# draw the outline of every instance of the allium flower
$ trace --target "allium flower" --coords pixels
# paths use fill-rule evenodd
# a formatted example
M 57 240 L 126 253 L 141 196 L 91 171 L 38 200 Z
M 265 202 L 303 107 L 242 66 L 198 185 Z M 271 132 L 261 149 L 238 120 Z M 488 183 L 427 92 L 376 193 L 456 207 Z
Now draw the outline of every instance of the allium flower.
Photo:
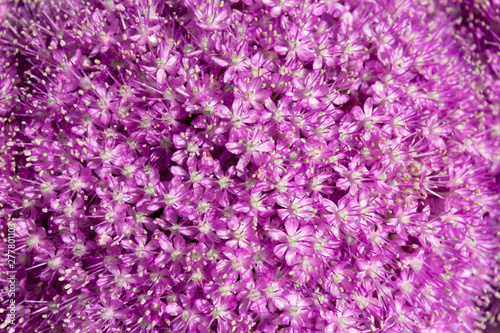
M 387 1 L 325 0 L 175 0 L 37 1 L 25 0 L 0 3 L 0 223 L 3 272 L 15 273 L 15 293 L 3 277 L 1 332 L 343 333 L 352 332 L 496 332 L 500 316 L 500 56 L 500 3 L 496 0 L 391 0 Z M 15 302 L 15 321 L 7 309 Z
M 299 230 L 299 222 L 295 219 L 288 219 L 285 223 L 285 227 L 286 233 L 280 230 L 274 229 L 269 231 L 269 234 L 272 239 L 280 243 L 274 247 L 274 252 L 280 259 L 285 255 L 286 263 L 290 266 L 294 265 L 299 259 L 298 255 L 312 254 L 312 248 L 310 244 L 312 232 L 312 228 L 309 226 L 304 227 Z

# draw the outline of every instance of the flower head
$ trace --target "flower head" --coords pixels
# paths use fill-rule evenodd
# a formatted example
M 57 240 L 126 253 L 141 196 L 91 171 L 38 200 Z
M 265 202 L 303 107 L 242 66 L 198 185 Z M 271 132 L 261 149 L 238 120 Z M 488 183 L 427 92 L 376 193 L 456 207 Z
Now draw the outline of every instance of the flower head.
M 0 3 L 0 224 L 3 271 L 16 271 L 15 294 L 6 289 L 0 297 L 4 310 L 14 301 L 17 311 L 15 323 L 5 320 L 1 327 L 21 332 L 168 332 L 217 333 L 450 332 L 472 332 L 498 322 L 499 271 L 500 75 L 498 1 L 454 1 L 256 0 L 181 0 L 87 1 L 63 0 L 59 1 L 13 1 Z

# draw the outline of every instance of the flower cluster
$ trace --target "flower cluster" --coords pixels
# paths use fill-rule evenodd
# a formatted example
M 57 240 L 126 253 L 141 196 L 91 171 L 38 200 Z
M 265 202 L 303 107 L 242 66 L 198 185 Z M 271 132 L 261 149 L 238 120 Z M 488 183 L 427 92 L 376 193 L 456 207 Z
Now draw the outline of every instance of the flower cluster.
M 336 0 L 132 0 L 46 1 L 29 0 L 0 3 L 0 220 L 3 239 L 9 222 L 17 223 L 17 322 L 1 326 L 24 332 L 326 333 L 369 332 L 480 332 L 500 316 L 500 194 L 500 30 L 498 1 Z

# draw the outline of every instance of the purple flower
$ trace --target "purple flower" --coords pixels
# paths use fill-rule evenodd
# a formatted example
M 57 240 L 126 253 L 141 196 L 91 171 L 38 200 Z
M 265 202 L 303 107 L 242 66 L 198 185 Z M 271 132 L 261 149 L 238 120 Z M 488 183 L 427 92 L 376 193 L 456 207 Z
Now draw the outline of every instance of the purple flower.
M 274 247 L 274 253 L 280 258 L 285 255 L 286 262 L 289 266 L 293 265 L 299 261 L 299 255 L 308 255 L 312 254 L 311 240 L 311 236 L 313 232 L 312 227 L 308 226 L 299 229 L 299 223 L 297 219 L 292 218 L 285 221 L 285 227 L 286 233 L 280 230 L 276 229 L 269 230 L 269 236 L 274 240 L 280 243 Z
M 1 329 L 23 332 L 187 332 L 198 333 L 477 332 L 497 329 L 499 312 L 499 272 L 500 77 L 498 1 L 417 1 L 255 0 L 13 1 L 0 4 L 0 221 L 3 271 L 16 271 L 15 294 L 7 286 L 1 298 L 4 310 L 14 301 L 17 319 L 11 324 L 6 310 Z
M 291 329 L 290 332 L 298 332 L 303 329 L 310 325 L 309 319 L 310 317 L 310 312 L 309 307 L 312 303 L 312 300 L 303 298 L 296 294 L 290 294 L 285 296 L 283 300 L 277 305 L 279 309 L 284 312 L 280 315 L 281 324 L 290 324 Z

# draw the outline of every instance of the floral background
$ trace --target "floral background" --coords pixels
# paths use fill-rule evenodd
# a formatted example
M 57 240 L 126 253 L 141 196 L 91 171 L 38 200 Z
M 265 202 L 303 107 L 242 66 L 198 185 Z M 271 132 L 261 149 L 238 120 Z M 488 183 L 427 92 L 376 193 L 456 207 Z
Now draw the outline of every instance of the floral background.
M 0 3 L 0 216 L 3 253 L 8 251 L 7 225 L 16 224 L 16 321 L 0 324 L 5 332 L 288 332 L 292 333 L 377 332 L 497 332 L 500 309 L 499 241 L 500 185 L 500 21 L 498 1 L 396 0 L 351 1 L 319 0 L 88 0 L 19 0 Z M 5 290 L 0 299 L 5 310 L 10 303 Z M 6 256 L 0 262 L 8 270 Z

